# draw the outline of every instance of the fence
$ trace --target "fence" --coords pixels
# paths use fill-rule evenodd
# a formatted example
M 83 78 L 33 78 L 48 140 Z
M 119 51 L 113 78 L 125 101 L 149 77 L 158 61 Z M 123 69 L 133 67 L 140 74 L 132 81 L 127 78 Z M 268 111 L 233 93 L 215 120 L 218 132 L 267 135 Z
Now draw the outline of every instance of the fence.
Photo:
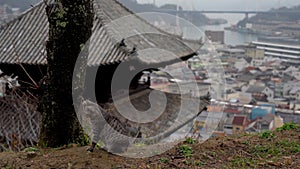
M 4 97 L 0 97 L 0 151 L 10 150 L 15 151 L 19 151 L 27 147 L 34 146 L 37 142 L 40 129 L 41 115 L 40 113 L 36 111 L 37 107 L 37 99 L 32 96 L 28 93 L 26 94 L 17 90 L 11 92 Z

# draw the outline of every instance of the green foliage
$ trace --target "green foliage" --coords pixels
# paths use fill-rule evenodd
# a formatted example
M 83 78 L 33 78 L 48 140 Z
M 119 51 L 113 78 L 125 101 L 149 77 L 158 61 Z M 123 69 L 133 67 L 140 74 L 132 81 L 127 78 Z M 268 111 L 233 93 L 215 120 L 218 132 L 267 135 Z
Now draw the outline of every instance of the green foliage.
M 276 129 L 277 131 L 290 130 L 297 129 L 298 128 L 297 125 L 292 122 L 288 123 L 285 123 L 283 126 Z
M 85 146 L 90 144 L 90 139 L 88 135 L 84 133 L 82 134 L 80 134 L 78 138 L 77 138 L 75 143 L 81 146 Z
M 12 168 L 12 164 L 7 164 L 5 167 L 5 169 L 11 169 Z
M 274 138 L 275 136 L 276 135 L 272 132 L 270 131 L 266 131 L 264 132 L 259 134 L 259 137 L 262 138 L 266 139 L 270 138 Z
M 256 152 L 256 154 L 260 154 L 258 155 L 265 157 L 268 155 L 272 155 L 274 156 L 280 154 L 281 154 L 282 150 L 280 147 L 274 146 L 263 146 L 257 145 L 259 146 L 255 146 Z
M 61 3 L 59 3 L 59 7 L 55 8 L 56 10 L 52 12 L 55 12 L 55 15 L 53 16 L 53 20 L 57 21 L 56 22 L 56 27 L 60 27 L 65 28 L 68 22 L 67 21 L 66 15 L 67 15 L 66 9 L 68 8 L 63 8 Z
M 287 153 L 299 153 L 300 151 L 300 142 L 298 141 L 299 142 L 290 141 L 287 139 L 282 139 L 284 140 L 280 140 L 278 143 L 279 146 L 285 149 Z
M 57 20 L 56 22 L 56 26 L 59 27 L 64 27 L 62 28 L 66 27 L 67 23 L 68 22 L 64 22 Z
M 293 151 L 296 153 L 300 153 L 300 145 L 299 144 L 293 148 Z
M 196 142 L 196 140 L 190 137 L 186 138 L 185 142 L 189 144 L 195 144 Z
M 264 153 L 268 151 L 268 148 L 264 146 L 260 145 L 256 145 L 255 147 L 254 145 L 255 153 Z
M 169 159 L 167 158 L 160 158 L 160 162 L 164 163 L 168 163 L 169 161 Z
M 30 147 L 26 148 L 22 151 L 27 152 L 34 152 L 38 151 L 38 148 L 34 147 Z
M 245 141 L 241 144 L 247 145 L 251 144 L 247 141 Z
M 193 153 L 192 147 L 191 147 L 187 145 L 182 145 L 180 146 L 179 147 L 180 153 L 186 157 L 191 157 Z
M 260 145 L 257 145 L 253 147 L 252 153 L 260 157 L 264 157 L 265 158 L 270 155 L 275 157 L 279 155 L 287 155 L 300 152 L 300 142 L 290 141 L 287 139 L 282 139 L 273 144 L 269 144 L 264 146 Z

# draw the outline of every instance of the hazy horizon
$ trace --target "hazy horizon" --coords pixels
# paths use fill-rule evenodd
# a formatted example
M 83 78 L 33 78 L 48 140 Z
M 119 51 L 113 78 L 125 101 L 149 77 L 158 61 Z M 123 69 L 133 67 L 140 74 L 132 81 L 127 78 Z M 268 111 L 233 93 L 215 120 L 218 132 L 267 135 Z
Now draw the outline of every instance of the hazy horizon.
M 285 6 L 288 7 L 295 6 L 300 4 L 300 0 L 246 0 L 136 0 L 140 3 L 151 3 L 155 2 L 158 6 L 169 3 L 175 4 L 178 2 L 184 9 L 191 10 L 243 10 L 268 10 L 272 8 L 276 8 Z

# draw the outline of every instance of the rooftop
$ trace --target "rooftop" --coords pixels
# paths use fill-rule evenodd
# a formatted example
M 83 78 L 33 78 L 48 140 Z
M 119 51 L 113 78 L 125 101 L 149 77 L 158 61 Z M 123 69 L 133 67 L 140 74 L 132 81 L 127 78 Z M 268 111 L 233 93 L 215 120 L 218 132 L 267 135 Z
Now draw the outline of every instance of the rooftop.
M 249 87 L 246 91 L 246 93 L 260 93 L 267 87 L 263 86 L 258 86 L 253 85 L 249 86 Z
M 235 125 L 245 125 L 246 117 L 244 116 L 234 116 L 233 119 L 232 124 Z
M 264 42 L 255 41 L 253 41 L 252 44 L 259 45 L 264 45 L 276 47 L 283 48 L 297 49 L 298 50 L 300 49 L 300 45 L 299 44 L 289 45 L 281 43 Z
M 201 45 L 195 41 L 189 41 L 181 39 L 180 37 L 169 34 L 155 27 L 148 23 L 140 17 L 134 14 L 121 4 L 115 0 L 95 0 L 94 5 L 95 15 L 93 32 L 89 49 L 88 65 L 93 66 L 117 63 L 130 59 L 136 59 L 141 62 L 147 64 L 162 64 L 170 62 L 174 62 L 179 59 L 191 57 Z M 15 64 L 15 63 L 34 64 L 38 64 L 43 65 L 47 64 L 46 57 L 46 49 L 45 45 L 48 38 L 48 24 L 45 9 L 46 5 L 42 2 L 33 7 L 6 25 L 0 32 L 0 41 L 3 42 L 0 46 L 0 63 Z M 120 48 L 118 44 L 123 39 L 125 40 L 126 48 Z M 137 54 L 133 55 L 128 51 L 132 51 L 133 47 L 136 47 Z

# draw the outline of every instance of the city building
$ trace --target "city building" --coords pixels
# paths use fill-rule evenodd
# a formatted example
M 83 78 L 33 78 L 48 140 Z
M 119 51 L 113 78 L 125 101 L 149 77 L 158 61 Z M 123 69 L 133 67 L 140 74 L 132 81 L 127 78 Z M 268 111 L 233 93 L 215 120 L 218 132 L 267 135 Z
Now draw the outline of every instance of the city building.
M 238 134 L 244 132 L 244 131 L 247 126 L 247 118 L 246 116 L 242 116 L 238 115 L 240 116 L 234 116 L 233 118 L 232 125 L 233 129 L 232 127 L 233 134 Z
M 254 41 L 250 44 L 255 45 L 257 49 L 264 50 L 264 55 L 265 57 L 274 58 L 278 58 L 286 62 L 298 64 L 300 63 L 300 45 L 298 44 L 290 44 L 278 43 L 266 42 L 258 41 Z
M 218 31 L 206 30 L 205 32 L 205 36 L 210 40 L 213 42 L 217 42 L 223 44 L 224 44 L 224 31 Z

